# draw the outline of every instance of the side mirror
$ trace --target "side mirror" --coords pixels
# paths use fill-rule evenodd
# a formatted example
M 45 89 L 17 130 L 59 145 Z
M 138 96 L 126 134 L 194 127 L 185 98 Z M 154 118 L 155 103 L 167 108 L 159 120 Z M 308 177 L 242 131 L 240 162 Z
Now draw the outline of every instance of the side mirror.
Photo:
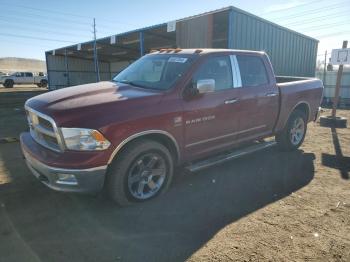
M 200 79 L 202 80 L 198 80 L 196 84 L 196 87 L 199 93 L 200 94 L 214 92 L 215 90 L 215 80 L 213 79 Z

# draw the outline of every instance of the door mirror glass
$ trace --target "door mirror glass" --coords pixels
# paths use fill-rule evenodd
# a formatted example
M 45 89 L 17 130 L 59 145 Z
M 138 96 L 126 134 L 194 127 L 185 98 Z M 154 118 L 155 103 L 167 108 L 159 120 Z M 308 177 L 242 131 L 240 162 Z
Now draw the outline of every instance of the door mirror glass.
M 213 79 L 202 79 L 197 81 L 196 86 L 197 89 L 199 94 L 214 92 L 215 90 L 215 80 Z

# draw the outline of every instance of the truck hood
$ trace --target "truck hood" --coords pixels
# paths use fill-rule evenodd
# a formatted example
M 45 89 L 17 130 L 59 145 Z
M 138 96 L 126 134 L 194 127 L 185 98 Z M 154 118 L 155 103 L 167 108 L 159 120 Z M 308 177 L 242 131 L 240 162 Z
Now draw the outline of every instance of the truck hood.
M 157 104 L 161 97 L 162 92 L 153 90 L 149 90 L 110 81 L 102 82 L 83 85 L 65 88 L 39 95 L 30 99 L 26 102 L 26 106 L 51 117 L 55 120 L 57 125 L 62 126 L 78 126 L 83 127 L 91 124 L 85 124 L 91 121 L 92 118 L 106 119 L 106 115 L 124 112 L 127 110 L 134 110 L 136 99 L 139 105 L 146 106 L 149 104 Z M 98 125 L 102 125 L 101 121 Z M 94 121 L 95 123 L 99 121 Z

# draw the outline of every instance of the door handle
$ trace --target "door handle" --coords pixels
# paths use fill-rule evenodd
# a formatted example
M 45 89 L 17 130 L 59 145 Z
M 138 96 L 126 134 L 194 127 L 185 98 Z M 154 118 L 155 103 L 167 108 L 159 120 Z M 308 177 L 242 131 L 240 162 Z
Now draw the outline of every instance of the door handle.
M 265 94 L 266 97 L 273 97 L 277 96 L 277 93 L 274 93 L 273 92 Z
M 231 100 L 227 100 L 223 103 L 228 104 L 232 104 L 237 102 L 239 100 L 237 99 L 229 99 Z

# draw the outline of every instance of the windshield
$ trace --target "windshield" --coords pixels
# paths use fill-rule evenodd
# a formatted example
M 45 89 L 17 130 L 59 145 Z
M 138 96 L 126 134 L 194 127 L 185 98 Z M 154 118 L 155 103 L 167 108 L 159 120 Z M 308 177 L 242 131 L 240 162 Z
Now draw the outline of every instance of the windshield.
M 169 54 L 169 55 L 161 54 L 163 55 L 153 55 L 145 56 L 140 59 L 136 61 L 113 78 L 114 81 L 125 83 L 144 88 L 152 89 L 165 90 L 171 88 L 176 81 L 182 77 L 186 70 L 191 64 L 193 59 L 191 56 Z

